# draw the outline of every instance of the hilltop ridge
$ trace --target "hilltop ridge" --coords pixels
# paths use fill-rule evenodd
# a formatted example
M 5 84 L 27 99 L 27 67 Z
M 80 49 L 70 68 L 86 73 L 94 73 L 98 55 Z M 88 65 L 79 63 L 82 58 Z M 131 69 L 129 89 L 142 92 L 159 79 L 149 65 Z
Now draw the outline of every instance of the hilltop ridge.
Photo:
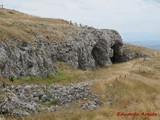
M 44 18 L 39 17 L 26 14 L 14 10 L 4 9 L 0 9 L 0 39 L 2 39 L 6 37 L 17 39 L 20 39 L 26 41 L 33 41 L 40 37 L 43 39 L 47 39 L 53 41 L 58 41 L 63 39 L 63 36 L 69 32 L 77 28 L 77 27 L 71 24 L 67 21 L 62 19 Z

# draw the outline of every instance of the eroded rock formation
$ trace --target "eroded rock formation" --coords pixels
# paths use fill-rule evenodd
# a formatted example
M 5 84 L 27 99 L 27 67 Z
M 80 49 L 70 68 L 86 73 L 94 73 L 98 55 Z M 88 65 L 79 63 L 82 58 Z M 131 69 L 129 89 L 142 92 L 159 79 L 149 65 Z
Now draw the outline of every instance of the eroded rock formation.
M 54 62 L 59 61 L 65 62 L 71 66 L 85 70 L 91 70 L 96 69 L 96 66 L 108 66 L 115 62 L 119 61 L 122 54 L 121 49 L 123 44 L 120 36 L 117 31 L 104 29 L 105 30 L 100 30 L 92 28 L 87 27 L 85 28 L 81 28 L 69 33 L 66 36 L 65 40 L 61 42 L 52 42 L 46 39 L 43 39 L 40 37 L 33 42 L 22 41 L 15 39 L 2 39 L 0 46 L 0 75 L 5 77 L 9 77 L 16 76 L 14 77 L 29 76 L 47 76 L 48 73 L 55 74 L 57 69 L 54 67 Z

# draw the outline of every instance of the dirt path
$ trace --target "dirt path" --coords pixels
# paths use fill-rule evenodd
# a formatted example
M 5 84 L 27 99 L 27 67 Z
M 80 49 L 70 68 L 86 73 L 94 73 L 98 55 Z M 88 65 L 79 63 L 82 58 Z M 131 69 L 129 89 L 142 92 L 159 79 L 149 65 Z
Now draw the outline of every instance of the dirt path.
M 98 80 L 103 80 L 107 81 L 105 80 L 109 81 L 117 79 L 115 80 L 117 80 L 121 78 L 125 78 L 129 76 L 131 73 L 132 75 L 132 71 L 136 71 L 140 69 L 142 66 L 143 59 L 137 59 L 127 62 L 119 64 L 116 64 L 108 68 L 105 68 L 98 71 L 100 72 L 96 74 L 99 74 L 99 76 Z

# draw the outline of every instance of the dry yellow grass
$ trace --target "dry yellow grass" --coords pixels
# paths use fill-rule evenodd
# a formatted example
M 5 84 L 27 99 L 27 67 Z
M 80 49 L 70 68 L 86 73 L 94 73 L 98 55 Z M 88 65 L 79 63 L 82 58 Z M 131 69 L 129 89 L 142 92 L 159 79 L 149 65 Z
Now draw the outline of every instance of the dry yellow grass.
M 0 117 L 0 120 L 5 120 L 5 119 Z
M 65 40 L 64 37 L 66 37 L 66 34 L 75 29 L 77 29 L 77 27 L 70 25 L 68 21 L 62 19 L 58 19 L 44 18 L 33 16 L 18 12 L 19 11 L 4 9 L 0 9 L 0 40 L 5 38 L 8 37 L 8 38 L 24 40 L 31 41 L 35 40 L 36 38 L 40 36 L 44 38 L 42 39 L 46 39 L 52 41 L 61 41 Z

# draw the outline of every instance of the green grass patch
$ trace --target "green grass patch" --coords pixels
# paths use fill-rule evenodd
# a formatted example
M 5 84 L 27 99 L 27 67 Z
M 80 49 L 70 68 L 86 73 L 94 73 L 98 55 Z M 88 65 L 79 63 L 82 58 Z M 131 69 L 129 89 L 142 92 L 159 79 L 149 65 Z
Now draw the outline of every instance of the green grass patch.
M 42 80 L 42 78 L 41 77 L 31 76 L 25 76 L 27 77 L 22 77 L 21 80 L 28 81 L 33 81 Z
M 50 73 L 48 74 L 46 78 L 39 77 L 35 76 L 29 76 L 23 77 L 18 80 L 16 81 L 18 81 L 22 84 L 25 83 L 29 83 L 34 84 L 32 83 L 39 84 L 49 84 L 61 82 L 69 81 L 74 79 L 75 77 L 75 75 L 74 74 L 70 74 L 70 72 L 65 70 L 58 70 L 56 74 L 54 75 Z
M 63 81 L 67 81 L 71 79 L 73 76 L 65 71 L 62 70 L 58 70 L 56 75 L 51 74 L 49 73 L 46 79 L 47 79 L 52 83 Z
M 54 99 L 51 101 L 50 101 L 48 105 L 50 106 L 55 105 L 59 104 L 58 103 L 58 100 Z
M 54 99 L 51 100 L 51 101 L 44 103 L 41 104 L 49 107 L 50 107 L 58 104 L 58 100 Z

